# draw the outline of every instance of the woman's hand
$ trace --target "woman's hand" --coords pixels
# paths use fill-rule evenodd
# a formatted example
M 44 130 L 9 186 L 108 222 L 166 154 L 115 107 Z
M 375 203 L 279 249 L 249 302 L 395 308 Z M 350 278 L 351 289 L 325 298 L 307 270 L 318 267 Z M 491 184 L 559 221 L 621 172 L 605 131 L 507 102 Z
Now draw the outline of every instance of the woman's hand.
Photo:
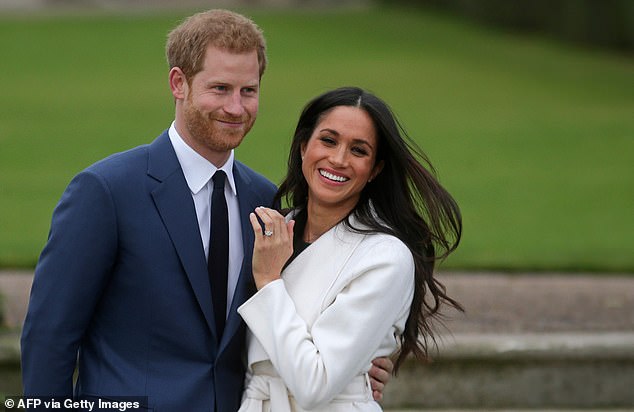
M 283 266 L 292 255 L 293 251 L 293 234 L 294 220 L 286 222 L 283 216 L 275 210 L 263 207 L 258 207 L 249 217 L 254 231 L 255 239 L 252 264 L 252 270 L 255 283 L 258 290 L 273 281 L 279 279 Z M 257 218 L 258 216 L 264 225 L 263 228 Z
M 382 358 L 377 358 L 372 361 L 372 366 L 369 372 L 371 387 L 373 391 L 373 397 L 375 401 L 382 401 L 384 390 L 391 377 L 394 367 L 394 365 L 391 359 L 387 357 L 380 357 Z

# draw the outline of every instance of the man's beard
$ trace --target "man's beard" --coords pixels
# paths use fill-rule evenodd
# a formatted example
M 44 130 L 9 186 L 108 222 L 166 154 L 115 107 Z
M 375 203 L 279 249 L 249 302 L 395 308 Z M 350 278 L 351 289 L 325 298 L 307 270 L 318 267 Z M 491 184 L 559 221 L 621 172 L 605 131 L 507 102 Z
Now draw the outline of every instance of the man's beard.
M 192 137 L 197 143 L 202 145 L 213 151 L 222 152 L 231 150 L 235 148 L 240 144 L 244 137 L 250 130 L 253 125 L 255 119 L 247 113 L 241 117 L 235 118 L 211 114 L 205 115 L 194 106 L 190 104 L 185 110 L 184 116 L 187 129 Z M 235 129 L 221 127 L 218 123 L 218 120 L 222 121 L 237 122 L 242 122 L 243 126 Z

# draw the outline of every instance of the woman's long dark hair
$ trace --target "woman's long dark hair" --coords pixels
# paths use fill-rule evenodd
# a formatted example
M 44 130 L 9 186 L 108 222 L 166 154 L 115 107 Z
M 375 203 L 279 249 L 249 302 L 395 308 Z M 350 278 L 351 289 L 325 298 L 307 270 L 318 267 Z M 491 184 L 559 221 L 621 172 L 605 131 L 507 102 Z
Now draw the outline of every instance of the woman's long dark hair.
M 409 353 L 424 361 L 429 358 L 429 344 L 435 342 L 431 319 L 440 316 L 439 307 L 444 303 L 462 311 L 462 306 L 447 295 L 445 287 L 433 275 L 435 262 L 445 257 L 459 245 L 462 229 L 461 214 L 456 202 L 435 177 L 435 172 L 427 157 L 407 135 L 386 103 L 372 94 L 359 88 L 345 87 L 322 94 L 307 104 L 299 119 L 291 146 L 288 163 L 288 172 L 276 195 L 276 202 L 284 199 L 290 208 L 303 208 L 307 206 L 308 186 L 302 172 L 301 148 L 308 141 L 319 121 L 334 108 L 340 106 L 353 106 L 365 110 L 373 120 L 378 139 L 377 162 L 384 161 L 383 169 L 363 190 L 358 203 L 352 212 L 358 221 L 371 229 L 363 230 L 353 227 L 346 218 L 346 222 L 353 230 L 385 233 L 395 236 L 405 243 L 413 255 L 415 266 L 415 288 L 410 312 L 401 341 L 401 347 L 395 362 L 395 374 Z

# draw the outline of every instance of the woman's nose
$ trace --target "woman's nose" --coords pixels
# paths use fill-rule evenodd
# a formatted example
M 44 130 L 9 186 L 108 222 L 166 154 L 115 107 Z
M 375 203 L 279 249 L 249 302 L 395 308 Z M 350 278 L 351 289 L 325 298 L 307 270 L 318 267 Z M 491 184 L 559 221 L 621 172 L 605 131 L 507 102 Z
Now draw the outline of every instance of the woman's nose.
M 345 166 L 347 162 L 347 154 L 345 148 L 341 147 L 338 147 L 331 155 L 330 160 L 332 164 L 341 167 Z

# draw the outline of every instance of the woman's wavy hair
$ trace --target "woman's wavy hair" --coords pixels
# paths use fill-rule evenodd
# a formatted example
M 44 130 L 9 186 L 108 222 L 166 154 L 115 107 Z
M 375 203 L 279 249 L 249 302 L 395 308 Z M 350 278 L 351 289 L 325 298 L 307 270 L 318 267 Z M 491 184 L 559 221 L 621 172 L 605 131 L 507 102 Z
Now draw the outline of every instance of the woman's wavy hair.
M 320 120 L 335 107 L 350 106 L 363 109 L 372 119 L 377 133 L 378 143 L 376 162 L 384 161 L 383 170 L 364 187 L 358 203 L 351 213 L 363 225 L 371 229 L 361 229 L 352 226 L 349 219 L 345 219 L 346 224 L 355 231 L 387 233 L 398 238 L 406 244 L 413 256 L 415 264 L 415 288 L 410 312 L 400 344 L 400 349 L 395 360 L 395 374 L 409 353 L 422 360 L 429 360 L 429 346 L 436 343 L 432 319 L 442 317 L 439 311 L 442 304 L 447 304 L 463 312 L 462 305 L 447 295 L 445 286 L 433 276 L 436 261 L 444 258 L 458 246 L 462 231 L 461 215 L 457 203 L 436 179 L 434 169 L 427 157 L 408 136 L 387 104 L 373 94 L 357 87 L 344 87 L 327 92 L 310 101 L 303 109 L 296 128 L 290 150 L 287 175 L 281 184 L 276 196 L 276 203 L 284 200 L 290 208 L 303 208 L 307 206 L 308 186 L 302 172 L 301 148 L 307 143 Z

